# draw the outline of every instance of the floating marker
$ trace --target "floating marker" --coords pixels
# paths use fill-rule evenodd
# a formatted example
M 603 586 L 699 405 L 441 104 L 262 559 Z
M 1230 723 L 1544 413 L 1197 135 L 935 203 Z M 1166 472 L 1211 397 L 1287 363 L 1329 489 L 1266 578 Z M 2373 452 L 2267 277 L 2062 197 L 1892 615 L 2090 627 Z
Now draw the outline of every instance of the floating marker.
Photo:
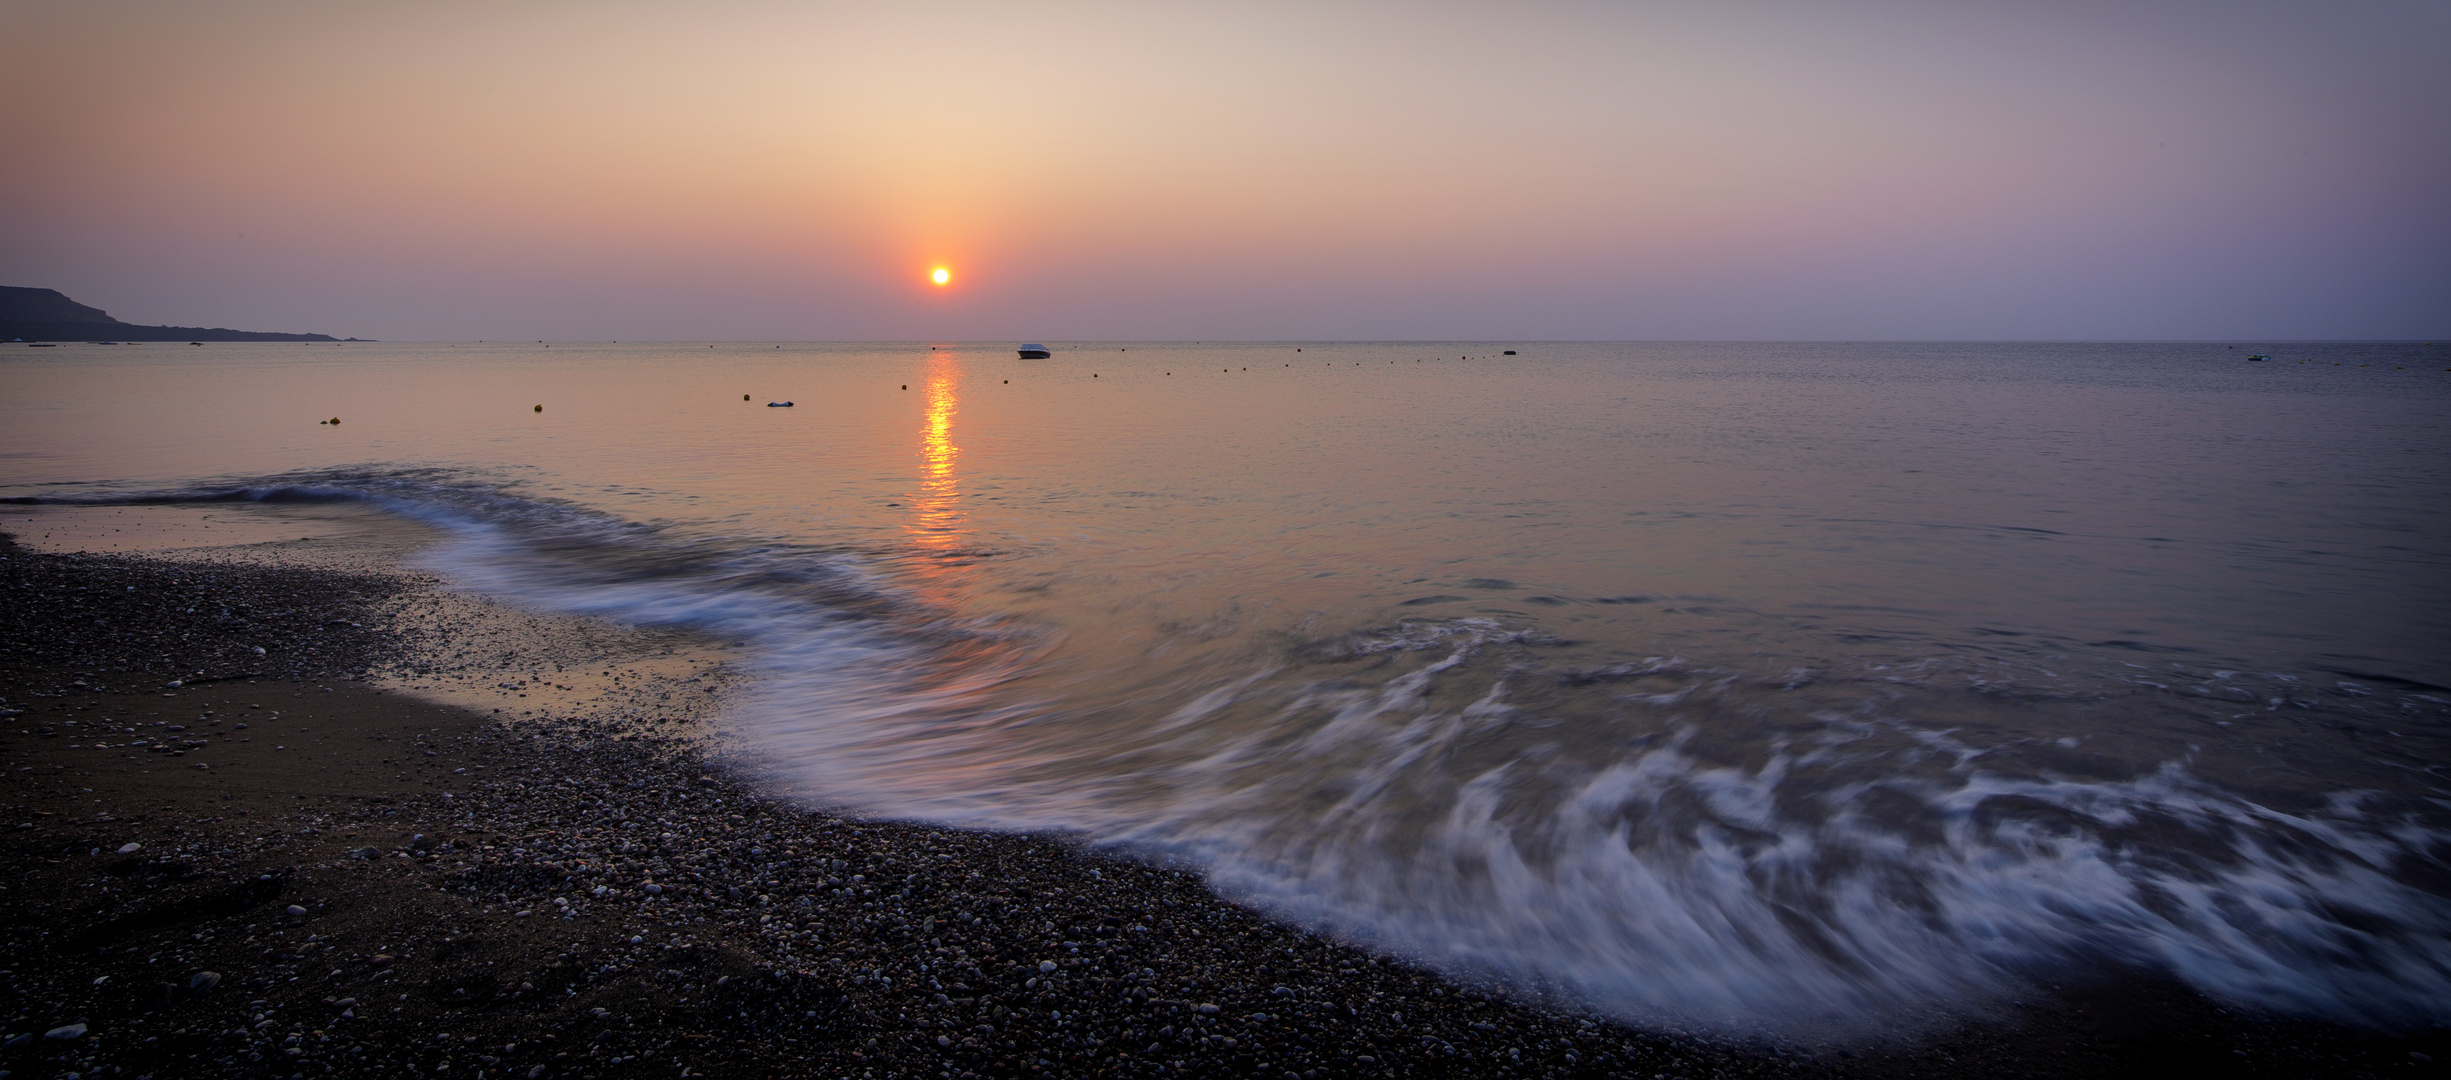
M 751 400 L 751 395 L 745 393 L 742 398 L 743 401 L 747 401 Z
M 538 413 L 542 413 L 542 406 L 543 405 L 539 404 L 534 407 L 534 412 Z

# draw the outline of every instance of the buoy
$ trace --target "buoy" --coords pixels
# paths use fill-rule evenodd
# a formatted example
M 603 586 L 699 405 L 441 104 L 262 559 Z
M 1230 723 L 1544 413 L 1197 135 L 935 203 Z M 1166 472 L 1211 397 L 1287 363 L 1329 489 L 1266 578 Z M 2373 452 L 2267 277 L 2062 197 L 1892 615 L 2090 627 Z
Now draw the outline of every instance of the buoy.
M 339 417 L 334 417 L 329 420 L 329 424 L 337 425 L 342 422 Z
M 1009 379 L 1003 380 L 1004 385 L 1005 384 L 1009 384 Z
M 539 405 L 534 406 L 534 412 L 538 413 L 542 413 L 542 408 L 541 404 L 537 404 Z
M 751 400 L 751 395 L 745 393 L 742 398 L 743 401 L 747 401 Z
M 902 384 L 901 389 L 905 391 L 908 389 L 907 384 Z

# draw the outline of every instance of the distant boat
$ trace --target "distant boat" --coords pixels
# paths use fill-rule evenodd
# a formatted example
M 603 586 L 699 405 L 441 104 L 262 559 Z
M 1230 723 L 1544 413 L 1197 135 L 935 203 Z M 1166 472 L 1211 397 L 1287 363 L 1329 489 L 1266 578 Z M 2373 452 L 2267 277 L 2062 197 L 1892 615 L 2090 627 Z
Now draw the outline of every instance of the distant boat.
M 2251 354 L 2246 359 L 2250 361 L 2264 361 L 2270 359 L 2269 355 L 2261 354 Z
M 791 401 L 780 401 L 776 402 L 769 402 L 767 407 L 794 407 L 795 403 Z
M 1018 352 L 1019 358 L 1030 359 L 1043 359 L 1051 357 L 1051 352 L 1044 344 L 1025 343 L 1019 346 Z

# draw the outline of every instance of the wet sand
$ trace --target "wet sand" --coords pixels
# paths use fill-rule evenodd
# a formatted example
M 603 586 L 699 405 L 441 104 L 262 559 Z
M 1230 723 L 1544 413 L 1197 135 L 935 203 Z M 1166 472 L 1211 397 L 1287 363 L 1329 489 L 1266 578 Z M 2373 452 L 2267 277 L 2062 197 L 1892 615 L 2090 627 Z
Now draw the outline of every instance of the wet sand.
M 207 559 L 41 553 L 0 545 L 0 760 L 6 768 L 0 979 L 9 1007 L 0 1067 L 17 1076 L 688 1076 L 2038 1076 L 2415 1076 L 2451 1060 L 2443 1031 L 2401 1037 L 2242 1014 L 2153 977 L 2066 984 L 2028 999 L 2024 1012 L 1887 1042 L 1765 1046 L 1626 1029 L 1286 928 L 1211 895 L 1191 872 L 1082 849 L 1061 837 L 989 834 L 846 818 L 773 798 L 712 765 L 704 730 L 721 678 L 665 641 L 612 642 L 583 665 L 509 654 L 530 632 L 450 624 L 455 605 L 414 574 L 348 571 L 306 549 Z

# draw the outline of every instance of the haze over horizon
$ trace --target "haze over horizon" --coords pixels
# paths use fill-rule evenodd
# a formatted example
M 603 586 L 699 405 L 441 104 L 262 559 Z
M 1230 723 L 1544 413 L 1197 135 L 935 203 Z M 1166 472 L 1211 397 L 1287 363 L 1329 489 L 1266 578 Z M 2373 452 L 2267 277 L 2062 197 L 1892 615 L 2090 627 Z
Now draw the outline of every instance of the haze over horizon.
M 1459 5 L 1144 5 L 436 4 L 409 9 L 325 5 L 15 2 L 0 10 L 0 34 L 21 46 L 0 77 L 11 166 L 0 175 L 0 283 L 55 288 L 129 322 L 319 332 L 394 340 L 1425 339 L 2428 339 L 2451 331 L 2451 126 L 2442 122 L 2439 57 L 2451 42 L 2451 8 L 2438 3 L 2057 5 L 1549 4 L 1495 11 Z

